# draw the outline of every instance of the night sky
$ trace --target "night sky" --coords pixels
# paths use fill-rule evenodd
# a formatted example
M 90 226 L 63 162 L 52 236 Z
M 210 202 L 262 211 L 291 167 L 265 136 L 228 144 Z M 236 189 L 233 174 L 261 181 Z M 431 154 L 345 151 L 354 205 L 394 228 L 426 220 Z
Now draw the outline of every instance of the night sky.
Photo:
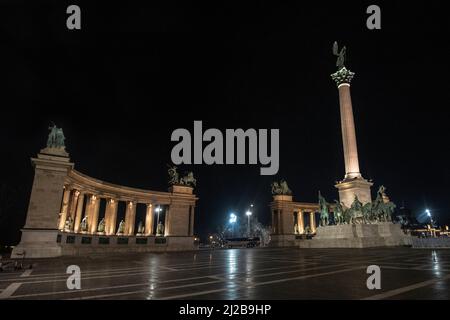
M 24 223 L 33 177 L 33 170 L 30 161 L 45 145 L 51 120 L 64 129 L 67 149 L 78 171 L 109 182 L 154 190 L 167 191 L 167 166 L 174 143 L 170 141 L 171 131 L 183 127 L 193 132 L 193 120 L 202 120 L 204 128 L 280 129 L 280 170 L 277 176 L 259 176 L 260 165 L 208 166 L 204 165 L 184 166 L 182 170 L 193 170 L 199 182 L 195 192 L 200 199 L 196 208 L 195 233 L 203 237 L 224 222 L 231 210 L 242 215 L 251 202 L 255 205 L 255 213 L 260 221 L 269 224 L 270 182 L 286 178 L 296 201 L 316 202 L 319 189 L 330 203 L 339 196 L 333 182 L 343 179 L 344 167 L 337 87 L 329 77 L 336 69 L 331 47 L 335 40 L 347 46 L 347 67 L 356 73 L 351 87 L 361 170 L 365 178 L 374 180 L 373 196 L 380 184 L 386 185 L 388 195 L 399 207 L 404 203 L 422 220 L 424 208 L 429 208 L 440 223 L 450 223 L 449 111 L 450 89 L 448 77 L 450 69 L 448 12 L 440 2 L 430 1 L 343 2 L 299 1 L 290 6 L 275 2 L 223 2 L 199 3 L 163 1 L 147 4 L 127 2 L 94 4 L 90 1 L 52 1 L 26 2 L 4 1 L 0 9 L 0 122 L 1 165 L 0 170 L 0 244 L 15 244 L 20 238 L 20 229 Z M 66 9 L 69 4 L 79 4 L 82 12 L 82 30 L 73 32 L 66 28 Z M 366 6 L 376 3 L 382 8 L 382 29 L 373 31 L 366 28 Z

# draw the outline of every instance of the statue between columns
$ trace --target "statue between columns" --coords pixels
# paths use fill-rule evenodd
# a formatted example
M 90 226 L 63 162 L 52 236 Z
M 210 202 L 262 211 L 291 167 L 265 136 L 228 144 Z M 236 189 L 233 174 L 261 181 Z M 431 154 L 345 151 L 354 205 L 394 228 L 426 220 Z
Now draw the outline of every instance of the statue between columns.
M 156 235 L 159 236 L 163 236 L 164 234 L 164 226 L 160 221 L 157 226 Z
M 103 217 L 99 223 L 97 230 L 100 233 L 104 233 L 105 231 L 105 220 Z
M 88 225 L 87 221 L 88 217 L 87 214 L 82 220 L 80 224 L 81 233 L 82 232 L 84 233 L 88 231 Z
M 120 235 L 124 233 L 125 225 L 125 224 L 124 220 L 121 220 L 120 224 L 119 222 L 118 232 L 117 230 L 117 235 Z
M 70 216 L 66 219 L 65 224 L 64 231 L 68 232 L 72 231 L 73 227 L 73 220 L 71 216 Z
M 141 235 L 145 233 L 145 227 L 142 221 L 139 221 L 138 227 L 137 230 L 137 234 Z

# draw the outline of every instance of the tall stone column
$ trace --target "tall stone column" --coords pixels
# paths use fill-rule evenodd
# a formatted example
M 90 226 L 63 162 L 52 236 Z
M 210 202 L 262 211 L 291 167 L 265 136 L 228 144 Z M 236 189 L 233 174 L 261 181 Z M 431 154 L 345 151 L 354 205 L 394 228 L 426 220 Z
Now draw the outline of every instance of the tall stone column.
M 37 157 L 31 159 L 35 172 L 25 225 L 22 230 L 21 240 L 18 246 L 14 247 L 11 258 L 21 258 L 24 253 L 26 258 L 35 258 L 56 257 L 61 255 L 61 246 L 57 243 L 58 227 L 58 216 L 61 211 L 61 204 L 63 196 L 64 187 L 68 173 L 72 169 L 74 164 L 70 162 L 69 155 L 63 147 L 48 147 L 41 150 Z
M 346 207 L 350 207 L 356 196 L 363 204 L 371 202 L 371 193 L 370 188 L 373 184 L 363 178 L 360 172 L 357 145 L 355 126 L 353 114 L 353 110 L 350 91 L 350 84 L 355 74 L 344 67 L 343 67 L 335 73 L 331 75 L 332 79 L 336 82 L 339 93 L 339 97 L 342 135 L 345 169 L 345 173 L 344 180 L 340 181 L 336 186 L 339 191 L 340 200 Z
M 136 212 L 136 206 L 134 202 L 130 201 L 127 205 L 125 220 L 125 232 L 123 232 L 127 235 L 134 235 L 135 224 Z
M 146 209 L 145 228 L 145 235 L 153 235 L 153 229 L 154 221 L 153 216 L 154 218 L 153 209 L 153 205 L 150 203 L 148 203 Z
M 298 212 L 297 221 L 297 225 L 299 235 L 304 233 L 304 223 L 303 210 L 299 210 Z
M 105 211 L 105 232 L 107 235 L 111 235 L 115 234 L 115 230 L 117 218 L 118 202 L 114 199 L 112 198 L 107 201 L 107 203 Z
M 80 231 L 80 226 L 83 214 L 84 199 L 85 195 L 84 193 L 80 193 L 80 194 L 78 197 L 76 212 L 75 220 L 74 225 L 74 232 L 77 233 Z
M 90 221 L 88 225 L 89 229 L 89 233 L 93 234 L 97 234 L 98 220 L 99 214 L 100 200 L 97 195 L 92 195 L 90 201 L 90 210 L 88 219 Z
M 167 206 L 166 210 L 165 211 L 164 231 L 164 236 L 170 236 L 171 234 L 171 217 L 172 219 L 171 212 L 171 206 Z
M 75 221 L 76 211 L 77 204 L 80 193 L 78 190 L 74 190 L 72 194 L 72 198 L 70 203 L 69 212 L 70 216 L 72 219 L 72 221 Z M 73 227 L 72 230 L 73 232 Z
M 64 188 L 63 199 L 60 212 L 59 224 L 58 229 L 60 230 L 64 230 L 66 219 L 67 221 L 67 216 L 70 199 L 71 191 L 68 186 L 65 186 Z
M 314 211 L 313 211 L 311 212 L 310 213 L 310 228 L 312 233 L 315 233 L 316 231 L 315 213 Z

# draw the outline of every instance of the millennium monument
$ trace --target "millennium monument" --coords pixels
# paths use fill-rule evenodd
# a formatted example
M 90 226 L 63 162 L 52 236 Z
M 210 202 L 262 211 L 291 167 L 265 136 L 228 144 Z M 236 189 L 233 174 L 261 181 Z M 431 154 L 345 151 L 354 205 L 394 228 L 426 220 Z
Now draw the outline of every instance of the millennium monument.
M 292 192 L 285 181 L 272 183 L 273 202 L 271 203 L 272 217 L 271 246 L 299 246 L 303 248 L 327 248 L 338 247 L 355 248 L 411 245 L 411 238 L 403 233 L 399 224 L 393 224 L 391 216 L 395 208 L 395 204 L 388 197 L 384 186 L 379 187 L 376 198 L 372 201 L 371 192 L 372 182 L 364 179 L 360 172 L 357 148 L 357 144 L 350 90 L 350 84 L 355 74 L 345 67 L 346 46 L 340 50 L 336 41 L 333 46 L 333 53 L 337 58 L 336 66 L 338 70 L 330 76 L 338 86 L 345 169 L 345 177 L 334 186 L 338 189 L 339 201 L 329 204 L 319 191 L 317 204 L 294 202 Z M 304 213 L 309 213 L 309 226 L 305 228 Z M 316 212 L 319 216 L 319 226 L 316 226 Z M 312 240 L 308 240 L 306 236 L 313 236 Z
M 25 225 L 22 230 L 21 243 L 12 251 L 12 257 L 38 258 L 110 252 L 136 252 L 192 250 L 196 247 L 193 234 L 195 204 L 198 199 L 193 193 L 196 181 L 191 171 L 180 177 L 175 167 L 169 169 L 169 192 L 163 192 L 146 190 L 117 185 L 92 178 L 74 170 L 74 165 L 65 149 L 65 138 L 62 129 L 52 125 L 50 129 L 46 147 L 40 151 L 36 158 L 31 159 L 35 172 Z M 137 222 L 137 206 L 145 210 L 145 217 Z M 118 221 L 119 207 L 121 207 L 124 218 Z
M 343 180 L 336 184 L 336 188 L 338 188 L 340 201 L 347 207 L 350 207 L 354 200 L 355 194 L 363 204 L 371 202 L 371 189 L 372 183 L 363 178 L 360 172 L 359 165 L 355 127 L 350 90 L 350 84 L 355 74 L 346 68 L 344 64 L 345 62 L 346 49 L 345 45 L 339 52 L 337 41 L 333 46 L 333 54 L 337 56 L 337 60 L 336 65 L 339 70 L 330 76 L 336 83 L 339 93 L 339 97 L 343 146 L 345 165 L 345 175 Z

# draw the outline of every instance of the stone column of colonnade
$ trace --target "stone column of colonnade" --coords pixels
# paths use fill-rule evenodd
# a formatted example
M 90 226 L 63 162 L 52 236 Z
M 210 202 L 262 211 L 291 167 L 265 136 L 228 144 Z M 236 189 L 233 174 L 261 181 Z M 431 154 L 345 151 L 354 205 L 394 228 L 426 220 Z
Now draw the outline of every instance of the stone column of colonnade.
M 297 229 L 299 234 L 303 234 L 304 232 L 304 223 L 303 210 L 299 210 L 297 213 Z
M 71 191 L 68 186 L 64 186 L 63 199 L 60 213 L 60 217 L 58 225 L 58 229 L 60 230 L 64 230 L 66 219 L 67 221 L 67 216 L 70 198 Z
M 153 235 L 153 223 L 154 225 L 153 218 L 153 205 L 150 203 L 148 203 L 146 209 L 145 228 L 145 235 Z
M 78 198 L 80 195 L 80 191 L 76 190 L 73 190 L 71 196 L 69 210 L 69 215 L 71 218 L 73 223 L 75 220 L 75 215 L 77 210 L 77 206 Z M 69 231 L 72 231 L 73 229 L 73 224 L 72 226 L 72 230 Z
M 83 214 L 83 210 L 85 194 L 84 192 L 80 192 L 77 203 L 76 208 L 76 212 L 74 222 L 74 232 L 77 233 L 80 231 L 80 226 Z
M 127 204 L 126 208 L 125 221 L 125 227 L 124 234 L 127 235 L 134 235 L 135 224 L 136 212 L 136 205 L 133 201 L 129 201 Z
M 106 235 L 114 235 L 116 231 L 117 214 L 118 208 L 118 202 L 116 199 L 110 198 L 107 202 L 105 212 L 105 231 Z
M 315 213 L 315 211 L 311 211 L 310 214 L 310 229 L 312 233 L 315 233 L 316 231 Z
M 97 233 L 98 221 L 99 214 L 100 200 L 97 195 L 91 195 L 89 202 L 88 210 L 86 212 L 88 216 L 87 221 L 88 219 L 88 232 L 92 234 L 93 234 Z
M 170 236 L 170 217 L 169 218 L 170 212 L 170 207 L 167 207 L 165 213 L 164 231 L 164 236 Z

